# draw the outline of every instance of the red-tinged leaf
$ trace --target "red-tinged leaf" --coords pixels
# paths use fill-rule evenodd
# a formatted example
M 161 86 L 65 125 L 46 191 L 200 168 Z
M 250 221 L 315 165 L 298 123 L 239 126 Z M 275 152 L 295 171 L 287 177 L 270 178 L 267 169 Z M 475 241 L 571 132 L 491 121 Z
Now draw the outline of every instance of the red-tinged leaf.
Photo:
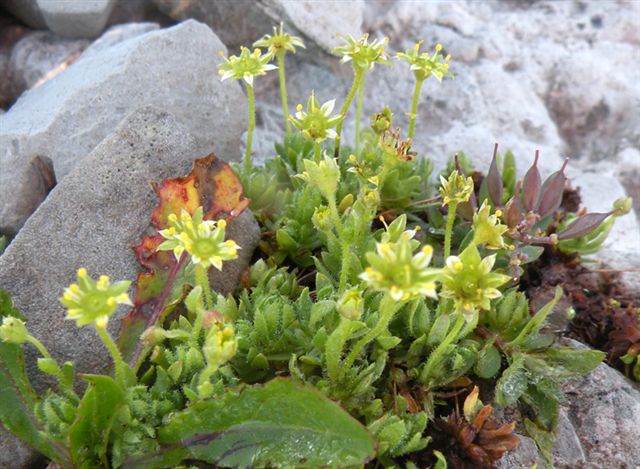
M 565 185 L 567 178 L 564 171 L 569 159 L 566 159 L 560 170 L 549 176 L 542 186 L 542 194 L 539 205 L 538 212 L 542 218 L 552 214 L 559 208 L 561 203 Z
M 537 149 L 535 156 L 534 162 L 527 172 L 523 181 L 522 192 L 523 192 L 522 196 L 524 207 L 527 211 L 533 211 L 537 209 L 540 195 L 541 183 L 541 177 L 537 165 L 539 157 L 539 152 Z
M 496 143 L 494 147 L 494 151 L 492 160 L 486 180 L 488 193 L 495 207 L 502 206 L 502 201 L 503 187 L 502 176 L 497 165 L 497 156 L 498 144 Z
M 521 181 L 518 181 L 515 188 L 513 197 L 508 201 L 505 207 L 505 217 L 507 224 L 508 228 L 513 228 L 517 226 L 522 220 L 524 216 L 524 210 L 520 198 Z
M 583 236 L 590 233 L 597 228 L 607 218 L 614 212 L 612 211 L 604 213 L 589 213 L 576 219 L 565 229 L 557 234 L 558 240 L 564 240 Z
M 142 355 L 142 346 L 139 339 L 143 331 L 166 316 L 183 297 L 191 283 L 193 276 L 185 254 L 178 263 L 172 251 L 156 252 L 157 247 L 164 239 L 158 234 L 151 236 L 144 236 L 134 251 L 144 271 L 138 275 L 134 297 L 134 308 L 123 318 L 119 342 L 120 347 L 126 359 L 136 368 Z M 184 209 L 192 215 L 199 206 L 203 206 L 205 219 L 224 218 L 230 221 L 240 215 L 248 206 L 250 200 L 242 196 L 242 184 L 229 165 L 217 159 L 213 153 L 203 158 L 195 160 L 190 173 L 186 176 L 166 179 L 154 186 L 159 202 L 151 217 L 151 225 L 158 230 L 166 228 L 169 215 L 173 213 L 177 215 Z

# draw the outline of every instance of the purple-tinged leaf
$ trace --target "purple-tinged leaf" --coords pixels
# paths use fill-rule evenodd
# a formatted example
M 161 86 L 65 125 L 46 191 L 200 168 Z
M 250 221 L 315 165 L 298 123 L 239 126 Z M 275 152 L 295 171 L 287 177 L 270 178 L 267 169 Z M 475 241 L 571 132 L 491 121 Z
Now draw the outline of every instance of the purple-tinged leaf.
M 507 224 L 508 228 L 515 228 L 520 222 L 523 218 L 524 214 L 524 210 L 521 203 L 520 198 L 521 181 L 518 181 L 516 184 L 513 197 L 508 201 L 505 207 L 505 217 Z
M 497 160 L 497 155 L 498 145 L 497 142 L 494 146 L 493 156 L 489 171 L 486 178 L 487 184 L 487 188 L 489 196 L 495 207 L 502 206 L 503 183 L 502 180 L 502 176 L 498 168 L 496 158 Z
M 559 208 L 561 203 L 565 185 L 567 178 L 564 172 L 569 159 L 565 159 L 561 169 L 547 178 L 542 187 L 542 194 L 538 208 L 538 212 L 542 218 L 552 214 Z
M 590 233 L 601 225 L 601 223 L 616 211 L 612 211 L 604 213 L 589 213 L 576 219 L 565 229 L 557 234 L 558 240 L 564 240 L 583 236 Z
M 523 198 L 524 208 L 528 211 L 533 211 L 537 209 L 540 195 L 541 183 L 541 178 L 540 173 L 537 167 L 537 163 L 539 158 L 539 150 L 536 150 L 534 162 L 525 175 L 522 188 L 523 193 L 522 200 Z

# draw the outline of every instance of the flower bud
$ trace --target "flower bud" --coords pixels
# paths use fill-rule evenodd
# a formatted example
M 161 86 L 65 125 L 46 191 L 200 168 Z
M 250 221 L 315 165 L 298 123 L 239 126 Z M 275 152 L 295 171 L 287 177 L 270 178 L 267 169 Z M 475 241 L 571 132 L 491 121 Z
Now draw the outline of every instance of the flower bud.
M 619 216 L 628 214 L 631 210 L 633 201 L 631 197 L 621 197 L 615 201 L 613 205 L 613 209 L 618 211 L 617 214 Z
M 312 217 L 312 222 L 315 228 L 321 231 L 328 231 L 332 230 L 334 225 L 330 210 L 327 206 L 320 206 L 316 208 Z
M 346 319 L 353 320 L 359 320 L 362 314 L 364 307 L 364 300 L 360 292 L 357 288 L 353 288 L 346 291 L 339 300 L 336 305 L 337 310 L 340 315 Z
M 149 328 L 144 331 L 141 337 L 142 342 L 147 346 L 152 347 L 161 343 L 166 337 L 165 333 L 166 331 L 160 327 L 154 327 Z
M 236 353 L 238 345 L 233 329 L 229 326 L 227 326 L 222 329 L 211 329 L 205 341 L 205 343 L 202 349 L 204 355 L 209 366 L 220 366 L 230 360 Z
M 2 341 L 16 344 L 22 344 L 28 340 L 29 334 L 24 321 L 14 317 L 9 316 L 4 318 L 1 326 L 0 327 L 0 338 Z

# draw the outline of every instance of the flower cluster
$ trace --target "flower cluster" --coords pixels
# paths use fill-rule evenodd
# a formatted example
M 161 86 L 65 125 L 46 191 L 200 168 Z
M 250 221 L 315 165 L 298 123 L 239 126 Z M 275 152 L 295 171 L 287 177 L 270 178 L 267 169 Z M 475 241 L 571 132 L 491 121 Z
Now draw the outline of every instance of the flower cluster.
M 351 62 L 354 70 L 361 72 L 366 72 L 370 70 L 377 64 L 390 65 L 385 50 L 389 38 L 379 39 L 375 39 L 369 43 L 368 34 L 364 34 L 360 39 L 355 39 L 350 35 L 344 39 L 346 44 L 334 48 L 334 53 L 342 56 L 341 63 Z
M 229 57 L 224 57 L 224 61 L 219 64 L 219 73 L 222 81 L 230 78 L 238 80 L 244 80 L 249 86 L 253 86 L 253 81 L 255 77 L 264 75 L 271 70 L 278 69 L 275 65 L 269 64 L 272 57 L 271 52 L 263 55 L 261 49 L 255 49 L 252 53 L 247 47 L 241 47 L 241 51 L 239 56 L 233 55 Z
M 338 184 L 340 180 L 340 170 L 335 159 L 330 157 L 325 154 L 324 159 L 318 163 L 311 160 L 304 160 L 305 171 L 301 174 L 297 176 L 318 189 L 325 198 L 329 199 L 333 199 L 337 190 Z
M 442 175 L 440 178 L 441 184 L 440 191 L 443 205 L 463 203 L 469 200 L 474 188 L 474 184 L 471 177 L 465 177 L 456 170 L 454 170 L 446 180 Z
M 281 21 L 279 29 L 275 26 L 273 28 L 273 35 L 266 34 L 260 39 L 254 42 L 253 46 L 259 48 L 266 48 L 271 54 L 275 54 L 281 51 L 285 51 L 295 53 L 297 48 L 295 47 L 306 48 L 301 38 L 285 33 L 283 29 L 283 24 Z
M 491 271 L 495 263 L 496 255 L 492 255 L 482 259 L 475 244 L 471 243 L 459 256 L 451 256 L 446 259 L 446 264 L 443 270 L 441 297 L 453 299 L 457 310 L 461 311 L 466 314 L 471 314 L 478 309 L 490 310 L 490 300 L 501 297 L 501 292 L 496 288 L 508 282 L 511 277 Z
M 335 106 L 335 100 L 331 100 L 326 102 L 320 106 L 313 92 L 307 102 L 306 111 L 303 111 L 303 107 L 299 103 L 295 116 L 290 116 L 289 119 L 298 130 L 300 130 L 305 137 L 317 143 L 322 142 L 327 139 L 335 139 L 337 134 L 334 129 L 342 117 L 338 115 L 330 116 Z
M 423 81 L 429 77 L 433 76 L 440 81 L 445 77 L 453 77 L 453 75 L 449 70 L 449 65 L 450 55 L 444 56 L 440 53 L 442 49 L 442 45 L 438 44 L 435 47 L 435 51 L 431 55 L 426 52 L 420 53 L 420 47 L 423 41 L 419 41 L 414 47 L 406 50 L 405 53 L 398 53 L 396 57 L 403 60 L 409 64 L 412 71 L 418 81 Z
M 98 327 L 105 327 L 109 318 L 116 310 L 119 304 L 133 305 L 126 292 L 130 288 L 131 281 L 121 281 L 111 284 L 108 276 L 102 275 L 97 282 L 92 279 L 83 267 L 77 270 L 77 283 L 70 285 L 63 294 L 59 301 L 67 308 L 67 319 L 74 319 L 78 327 L 93 323 Z
M 397 241 L 384 241 L 376 244 L 376 252 L 369 252 L 366 256 L 369 265 L 359 277 L 369 286 L 377 290 L 388 292 L 395 301 L 405 301 L 415 297 L 423 296 L 437 298 L 435 281 L 441 276 L 441 270 L 428 267 L 433 254 L 433 248 L 426 244 L 419 252 L 413 254 L 415 243 L 412 239 L 416 231 L 404 231 Z
M 192 216 L 183 209 L 179 219 L 174 213 L 170 215 L 168 219 L 170 227 L 159 232 L 166 240 L 156 248 L 160 251 L 172 250 L 178 260 L 185 251 L 190 255 L 193 263 L 201 265 L 206 268 L 213 266 L 221 271 L 223 262 L 237 258 L 237 252 L 240 247 L 232 240 L 224 241 L 226 229 L 226 220 L 203 220 L 203 207 L 198 207 Z

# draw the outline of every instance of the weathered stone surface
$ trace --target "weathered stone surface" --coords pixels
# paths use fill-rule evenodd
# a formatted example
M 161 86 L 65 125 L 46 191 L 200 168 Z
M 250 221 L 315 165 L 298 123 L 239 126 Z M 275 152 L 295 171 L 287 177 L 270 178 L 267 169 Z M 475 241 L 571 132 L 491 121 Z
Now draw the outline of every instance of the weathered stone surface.
M 194 21 L 188 21 L 172 28 L 150 32 L 115 43 L 103 43 L 98 51 L 91 48 L 72 65 L 53 79 L 24 94 L 8 112 L 0 117 L 0 166 L 4 169 L 0 174 L 0 232 L 15 233 L 37 206 L 20 206 L 20 201 L 28 195 L 30 182 L 26 175 L 28 162 L 36 155 L 51 158 L 56 176 L 59 181 L 108 134 L 126 114 L 144 105 L 153 105 L 171 112 L 181 122 L 187 124 L 196 141 L 198 153 L 204 156 L 213 150 L 222 160 L 238 159 L 240 134 L 246 127 L 245 99 L 238 83 L 220 83 L 216 76 L 217 52 L 225 48 L 208 27 Z
M 640 458 L 640 447 L 638 443 L 640 438 L 640 391 L 637 385 L 626 379 L 623 375 L 605 364 L 601 364 L 589 375 L 568 381 L 563 387 L 568 399 L 566 410 L 569 421 L 576 431 L 585 455 L 586 463 L 580 466 L 589 469 L 608 467 L 626 469 L 635 469 Z M 578 342 L 569 341 L 572 346 L 585 347 Z
M 0 0 L 0 5 L 19 19 L 29 26 L 36 29 L 42 29 L 46 27 L 44 19 L 38 5 L 38 0 Z
M 513 450 L 505 453 L 496 465 L 496 469 L 513 469 L 530 468 L 537 464 L 541 466 L 543 462 L 542 458 L 539 456 L 537 447 L 533 439 L 523 435 L 517 435 L 520 440 L 519 446 Z
M 15 95 L 20 95 L 23 91 L 47 80 L 59 73 L 79 57 L 83 50 L 89 45 L 89 40 L 67 39 L 61 38 L 48 31 L 38 31 L 27 35 L 14 45 L 11 55 L 10 64 L 13 86 Z
M 193 159 L 201 156 L 196 139 L 170 114 L 149 107 L 132 114 L 58 185 L 34 214 L 0 258 L 0 286 L 11 294 L 16 306 L 25 314 L 30 331 L 48 347 L 54 357 L 61 361 L 74 360 L 80 373 L 106 372 L 109 367 L 109 355 L 91 326 L 78 329 L 73 321 L 64 321 L 64 311 L 58 300 L 63 289 L 75 279 L 75 270 L 81 266 L 86 267 L 91 275 L 106 274 L 115 280 L 136 278 L 139 266 L 131 249 L 148 226 L 151 213 L 158 201 L 149 183 L 187 174 Z M 259 228 L 249 212 L 229 224 L 230 235 L 242 247 L 240 259 L 225 264 L 222 275 L 216 274 L 214 284 L 229 292 L 248 263 L 259 236 Z M 47 383 L 35 367 L 33 350 L 28 348 L 28 369 L 36 387 L 42 388 Z M 25 467 L 16 464 L 12 453 L 5 450 L 5 439 L 0 442 L 0 467 Z M 122 308 L 112 319 L 109 326 L 114 337 L 118 334 L 120 319 L 125 312 Z
M 559 413 L 556 431 L 556 439 L 553 446 L 554 467 L 557 469 L 571 469 L 583 465 L 586 461 L 585 455 L 579 438 L 574 427 L 569 419 L 565 410 L 561 409 Z
M 361 26 L 363 21 L 365 2 L 361 0 L 319 2 L 311 0 L 261 0 L 254 2 L 240 2 L 233 0 L 218 0 L 214 2 L 206 0 L 154 0 L 160 10 L 176 20 L 194 18 L 211 26 L 230 49 L 235 50 L 241 45 L 248 46 L 264 34 L 272 32 L 272 27 L 282 21 L 289 32 L 303 37 L 308 42 L 307 46 L 316 51 L 319 49 L 328 53 L 338 42 L 336 34 L 359 36 L 362 32 Z
M 37 3 L 46 24 L 49 29 L 60 36 L 65 37 L 95 37 L 101 33 L 105 26 L 112 10 L 115 4 L 115 0 L 95 0 L 73 1 L 47 0 L 37 0 Z

